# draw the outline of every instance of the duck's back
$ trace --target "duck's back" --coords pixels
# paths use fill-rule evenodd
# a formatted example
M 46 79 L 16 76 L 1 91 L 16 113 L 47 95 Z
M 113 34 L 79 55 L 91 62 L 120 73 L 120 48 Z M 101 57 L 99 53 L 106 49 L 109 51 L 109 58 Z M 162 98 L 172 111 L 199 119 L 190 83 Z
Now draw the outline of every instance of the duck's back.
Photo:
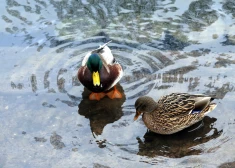
M 161 134 L 172 134 L 190 126 L 196 123 L 204 118 L 205 114 L 213 110 L 216 106 L 215 104 L 211 104 L 209 103 L 213 100 L 211 97 L 202 95 L 191 95 L 183 93 L 174 93 L 169 95 L 161 97 L 157 103 L 157 108 L 151 113 L 144 113 L 143 116 L 143 120 L 146 126 L 152 131 Z

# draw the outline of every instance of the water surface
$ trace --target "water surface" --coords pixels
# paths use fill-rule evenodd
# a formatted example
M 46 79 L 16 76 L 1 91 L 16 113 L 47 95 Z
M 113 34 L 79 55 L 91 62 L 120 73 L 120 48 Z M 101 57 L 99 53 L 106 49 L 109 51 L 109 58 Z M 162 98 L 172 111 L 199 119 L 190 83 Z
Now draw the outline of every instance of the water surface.
M 191 0 L 185 1 L 181 0 L 121 1 L 108 1 L 76 0 L 62 1 L 58 0 L 42 1 L 38 0 L 26 1 L 3 0 L 0 5 L 1 14 L 0 41 L 0 131 L 0 167 L 151 167 L 224 167 L 233 167 L 235 160 L 235 126 L 234 105 L 235 31 L 235 3 L 231 0 Z M 141 119 L 133 123 L 135 110 L 133 105 L 138 96 L 149 95 L 155 99 L 172 92 L 202 93 L 217 96 L 217 108 L 199 123 L 177 134 L 165 136 L 148 132 Z M 96 48 L 111 39 L 109 46 L 118 62 L 122 65 L 125 73 L 117 87 L 123 92 L 123 98 L 119 100 L 112 100 L 105 98 L 98 102 L 88 100 L 88 92 L 77 80 L 76 74 L 84 56 L 87 52 Z

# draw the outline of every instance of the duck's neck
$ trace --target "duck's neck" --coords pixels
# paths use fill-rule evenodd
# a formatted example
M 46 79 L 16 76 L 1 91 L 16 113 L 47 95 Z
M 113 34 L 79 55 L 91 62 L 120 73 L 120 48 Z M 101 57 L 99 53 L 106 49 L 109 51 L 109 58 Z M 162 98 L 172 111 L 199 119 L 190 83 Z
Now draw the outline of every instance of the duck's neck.
M 143 115 L 143 121 L 144 119 L 151 120 L 149 119 L 153 118 L 153 116 L 158 106 L 157 106 L 156 102 L 150 102 L 150 104 L 148 104 L 149 108 L 148 109 L 149 111 L 148 112 L 144 112 Z
M 154 123 L 152 122 L 153 120 L 153 115 L 152 114 L 154 113 L 150 112 L 152 113 L 146 113 L 148 112 L 144 113 L 143 114 L 142 119 L 145 124 L 147 127 L 151 127 L 151 123 Z

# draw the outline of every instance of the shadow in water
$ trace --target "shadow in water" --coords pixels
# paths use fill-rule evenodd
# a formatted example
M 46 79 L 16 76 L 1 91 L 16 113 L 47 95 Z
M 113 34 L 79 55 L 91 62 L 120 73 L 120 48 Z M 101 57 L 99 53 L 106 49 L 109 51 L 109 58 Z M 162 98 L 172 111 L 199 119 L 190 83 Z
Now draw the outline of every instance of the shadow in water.
M 79 105 L 78 108 L 78 112 L 79 114 L 84 116 L 90 120 L 90 125 L 92 133 L 94 133 L 97 135 L 101 135 L 104 127 L 108 124 L 116 121 L 122 117 L 123 116 L 122 105 L 125 102 L 126 98 L 124 91 L 120 84 L 116 84 L 117 88 L 122 94 L 124 96 L 120 99 L 116 99 L 112 100 L 107 97 L 105 97 L 99 101 L 92 101 L 88 99 L 89 95 L 91 92 L 85 88 L 84 87 L 84 91 L 82 95 L 83 99 Z
M 203 149 L 200 147 L 194 147 L 196 146 L 207 142 L 220 136 L 223 131 L 223 130 L 218 131 L 216 128 L 213 128 L 213 123 L 218 119 L 206 116 L 202 121 L 180 132 L 170 135 L 162 135 L 151 132 L 147 132 L 144 136 L 144 142 L 142 142 L 140 138 L 137 138 L 139 145 L 139 150 L 138 155 L 151 157 L 160 156 L 164 156 L 172 158 L 178 158 L 190 155 L 197 155 L 203 152 Z
M 218 168 L 234 168 L 235 166 L 235 161 L 231 162 L 225 163 L 219 166 Z

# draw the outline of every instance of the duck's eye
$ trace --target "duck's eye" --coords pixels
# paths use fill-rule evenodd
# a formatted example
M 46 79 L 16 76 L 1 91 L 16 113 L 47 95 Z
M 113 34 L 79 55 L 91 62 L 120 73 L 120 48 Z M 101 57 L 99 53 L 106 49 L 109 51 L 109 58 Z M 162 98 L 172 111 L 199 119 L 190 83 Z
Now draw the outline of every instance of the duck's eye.
M 116 59 L 114 57 L 113 62 L 114 63 L 116 63 Z

